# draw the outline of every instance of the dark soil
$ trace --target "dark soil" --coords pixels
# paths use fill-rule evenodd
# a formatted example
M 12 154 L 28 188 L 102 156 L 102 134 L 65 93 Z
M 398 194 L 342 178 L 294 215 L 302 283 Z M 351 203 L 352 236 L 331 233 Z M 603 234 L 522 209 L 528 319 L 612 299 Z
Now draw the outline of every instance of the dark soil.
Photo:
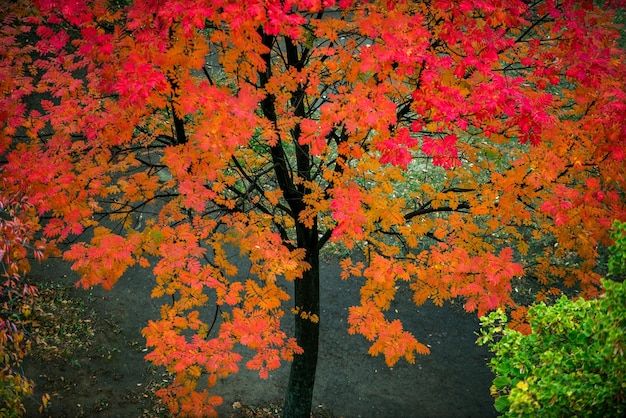
M 371 357 L 367 352 L 369 345 L 363 337 L 347 335 L 347 308 L 359 302 L 358 281 L 341 281 L 335 262 L 322 267 L 322 304 L 320 353 L 314 398 L 316 417 L 491 417 L 496 416 L 489 390 L 493 376 L 487 366 L 488 350 L 475 344 L 478 320 L 458 306 L 449 304 L 441 308 L 428 304 L 417 308 L 411 303 L 409 294 L 398 294 L 399 301 L 390 311 L 402 318 L 404 326 L 422 342 L 431 347 L 431 355 L 419 357 L 414 365 L 401 361 L 392 368 L 387 367 L 382 357 Z M 164 407 L 155 400 L 153 393 L 169 376 L 144 360 L 145 350 L 141 331 L 148 321 L 159 317 L 160 303 L 149 297 L 154 282 L 149 273 L 135 268 L 128 272 L 110 292 L 97 287 L 89 290 L 71 289 L 72 297 L 84 303 L 86 315 L 91 315 L 94 335 L 90 343 L 80 344 L 71 355 L 46 358 L 35 355 L 25 361 L 24 372 L 36 382 L 36 394 L 27 405 L 28 417 L 169 417 Z M 243 368 L 240 373 L 224 379 L 213 390 L 224 397 L 224 403 L 219 410 L 221 416 L 274 416 L 278 413 L 290 369 L 287 364 L 264 381 L 256 374 Z M 72 285 L 78 278 L 64 262 L 52 260 L 34 268 L 33 275 L 38 280 Z M 49 393 L 52 400 L 42 416 L 38 411 L 41 395 Z

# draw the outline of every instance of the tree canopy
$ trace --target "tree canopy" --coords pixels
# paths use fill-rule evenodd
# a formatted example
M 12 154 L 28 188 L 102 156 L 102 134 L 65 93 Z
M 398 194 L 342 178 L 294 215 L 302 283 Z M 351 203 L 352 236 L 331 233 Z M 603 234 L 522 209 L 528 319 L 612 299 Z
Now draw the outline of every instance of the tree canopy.
M 466 310 L 482 315 L 497 308 L 513 309 L 513 324 L 525 330 L 525 308 L 511 296 L 515 280 L 523 276 L 540 283 L 539 300 L 565 286 L 578 288 L 584 297 L 595 297 L 601 284 L 597 268 L 598 250 L 610 242 L 609 230 L 613 219 L 625 221 L 625 67 L 612 2 L 601 8 L 592 1 L 450 0 L 411 1 L 295 0 L 189 0 L 88 1 L 42 0 L 13 2 L 1 11 L 0 109 L 2 194 L 26 196 L 43 220 L 43 235 L 51 245 L 83 233 L 85 238 L 63 251 L 81 277 L 79 285 L 111 287 L 131 265 L 151 268 L 155 279 L 152 296 L 163 302 L 161 315 L 142 330 L 151 351 L 145 358 L 177 375 L 171 386 L 159 392 L 175 413 L 209 415 L 222 400 L 207 389 L 240 368 L 242 346 L 255 352 L 245 365 L 265 377 L 284 360 L 293 360 L 285 410 L 286 416 L 308 416 L 314 379 L 320 319 L 319 296 L 320 251 L 328 242 L 347 247 L 350 255 L 340 261 L 344 278 L 361 282 L 361 304 L 349 308 L 349 331 L 371 340 L 371 355 L 383 354 L 389 366 L 429 350 L 387 313 L 400 286 L 411 290 L 415 304 L 462 298 Z M 232 248 L 251 263 L 248 271 L 241 271 L 232 260 Z M 295 335 L 286 334 L 283 321 L 295 319 Z

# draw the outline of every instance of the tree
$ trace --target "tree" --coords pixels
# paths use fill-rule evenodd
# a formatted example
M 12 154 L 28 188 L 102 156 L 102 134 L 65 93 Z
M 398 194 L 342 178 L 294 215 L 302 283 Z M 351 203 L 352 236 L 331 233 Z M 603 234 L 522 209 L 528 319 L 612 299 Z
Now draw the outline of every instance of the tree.
M 598 247 L 608 243 L 611 219 L 624 220 L 624 64 L 610 6 L 606 12 L 589 1 L 354 1 L 350 0 L 180 1 L 83 1 L 45 0 L 21 3 L 3 14 L 3 66 L 18 75 L 3 93 L 2 174 L 14 184 L 23 184 L 39 214 L 46 217 L 43 235 L 60 242 L 76 234 L 92 234 L 63 253 L 81 275 L 80 285 L 111 287 L 130 265 L 151 266 L 156 283 L 151 295 L 163 302 L 160 320 L 151 321 L 143 331 L 151 351 L 146 358 L 176 375 L 172 385 L 158 392 L 176 414 L 211 415 L 221 399 L 207 390 L 240 367 L 242 345 L 255 353 L 245 364 L 265 377 L 284 360 L 292 361 L 284 416 L 309 416 L 316 367 L 319 323 L 320 319 L 319 281 L 320 251 L 330 242 L 346 246 L 353 254 L 341 261 L 344 277 L 362 281 L 360 305 L 349 308 L 350 331 L 371 340 L 371 355 L 384 355 L 388 365 L 429 351 L 388 312 L 398 287 L 409 287 L 417 304 L 463 298 L 467 310 L 482 314 L 499 307 L 509 307 L 522 328 L 524 311 L 511 297 L 512 281 L 524 275 L 537 279 L 543 287 L 540 298 L 560 284 L 579 287 L 584 297 L 597 294 L 601 278 L 595 271 Z M 229 257 L 233 248 L 252 263 L 249 271 L 239 271 Z M 286 311 L 295 322 L 295 335 L 283 332 Z

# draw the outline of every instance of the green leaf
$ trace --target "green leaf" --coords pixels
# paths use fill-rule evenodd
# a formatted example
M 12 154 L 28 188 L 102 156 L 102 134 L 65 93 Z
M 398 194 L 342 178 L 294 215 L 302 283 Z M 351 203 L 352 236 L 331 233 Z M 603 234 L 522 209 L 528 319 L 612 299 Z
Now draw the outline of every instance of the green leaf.
M 159 230 L 151 230 L 150 232 L 150 236 L 151 238 L 157 245 L 160 244 L 163 239 L 163 233 Z
M 502 396 L 498 398 L 497 398 L 494 404 L 496 411 L 500 412 L 504 412 L 508 410 L 509 408 L 510 403 L 509 398 L 508 396 Z
M 510 379 L 505 376 L 497 376 L 493 381 L 494 386 L 498 389 L 501 389 L 505 387 L 510 384 Z

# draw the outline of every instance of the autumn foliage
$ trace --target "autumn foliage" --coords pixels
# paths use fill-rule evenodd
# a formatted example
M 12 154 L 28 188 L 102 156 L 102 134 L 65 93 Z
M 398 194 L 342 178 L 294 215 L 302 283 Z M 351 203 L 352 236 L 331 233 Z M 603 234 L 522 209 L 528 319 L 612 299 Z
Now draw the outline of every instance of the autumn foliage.
M 360 305 L 349 308 L 349 331 L 371 340 L 371 355 L 384 355 L 388 365 L 429 351 L 400 321 L 385 316 L 399 288 L 409 288 L 417 305 L 460 298 L 466 309 L 481 315 L 497 308 L 511 308 L 516 325 L 524 328 L 524 310 L 511 295 L 516 280 L 523 276 L 540 284 L 539 300 L 565 286 L 579 289 L 584 297 L 594 297 L 601 283 L 596 264 L 613 219 L 626 220 L 624 162 L 626 147 L 625 65 L 611 4 L 604 10 L 590 1 L 452 0 L 412 1 L 295 0 L 219 1 L 140 0 L 132 2 L 44 0 L 18 3 L 2 14 L 0 173 L 3 180 L 25 192 L 39 216 L 44 216 L 43 237 L 57 242 L 84 233 L 63 255 L 81 275 L 79 285 L 112 287 L 131 265 L 150 268 L 155 279 L 152 296 L 162 301 L 161 315 L 142 330 L 151 351 L 145 358 L 176 375 L 172 385 L 159 392 L 175 414 L 211 415 L 221 399 L 210 387 L 242 366 L 242 346 L 254 352 L 244 363 L 264 378 L 284 361 L 293 361 L 285 411 L 288 416 L 308 416 L 317 354 L 318 321 L 334 319 L 319 317 L 319 254 L 328 242 L 347 247 L 352 255 L 341 261 L 344 279 L 362 282 Z M 295 335 L 287 335 L 284 324 L 294 321 Z M 233 257 L 250 261 L 245 269 Z
M 46 249 L 46 240 L 36 240 L 35 235 L 40 227 L 34 208 L 23 193 L 1 178 L 2 186 L 0 190 L 0 415 L 13 416 L 24 413 L 24 400 L 33 394 L 33 383 L 28 376 L 24 375 L 21 364 L 30 351 L 34 336 L 28 331 L 33 321 L 31 315 L 38 293 L 37 288 L 25 281 L 25 276 L 30 270 L 29 256 L 41 260 Z M 44 406 L 48 399 L 45 394 L 42 400 Z

